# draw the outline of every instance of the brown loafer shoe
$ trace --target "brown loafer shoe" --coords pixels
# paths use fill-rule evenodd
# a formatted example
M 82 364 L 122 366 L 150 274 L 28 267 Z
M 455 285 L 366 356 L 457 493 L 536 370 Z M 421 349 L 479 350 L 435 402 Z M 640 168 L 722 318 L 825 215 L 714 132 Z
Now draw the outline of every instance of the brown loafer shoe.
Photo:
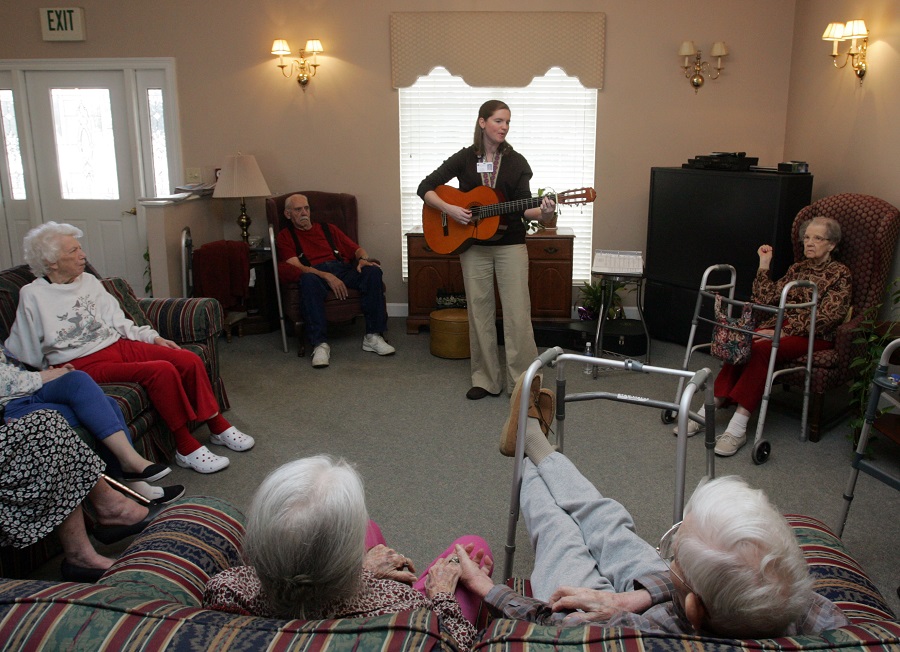
M 510 408 L 508 417 L 501 432 L 500 451 L 504 456 L 511 457 L 515 455 L 516 440 L 519 423 L 519 409 L 525 374 L 523 373 L 517 380 L 510 398 Z M 554 394 L 549 390 L 541 390 L 541 377 L 539 373 L 533 378 L 530 391 L 527 398 L 528 402 L 528 415 L 536 418 L 541 421 L 542 430 L 546 420 L 548 430 L 555 405 Z

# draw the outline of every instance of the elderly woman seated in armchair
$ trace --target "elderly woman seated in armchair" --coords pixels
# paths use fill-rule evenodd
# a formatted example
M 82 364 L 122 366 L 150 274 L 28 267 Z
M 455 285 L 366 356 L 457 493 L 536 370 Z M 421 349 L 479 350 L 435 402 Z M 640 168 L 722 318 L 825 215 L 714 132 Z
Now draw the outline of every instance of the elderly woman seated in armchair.
M 29 231 L 24 240 L 24 257 L 37 278 L 21 290 L 15 320 L 5 346 L 21 361 L 36 368 L 69 364 L 85 372 L 98 382 L 139 382 L 146 390 L 152 403 L 174 435 L 176 442 L 176 463 L 202 473 L 212 473 L 228 466 L 229 458 L 214 454 L 196 440 L 187 428 L 190 421 L 205 421 L 211 431 L 210 442 L 237 451 L 249 450 L 256 442 L 230 424 L 221 414 L 202 360 L 196 355 L 183 349 L 148 326 L 138 326 L 126 317 L 116 300 L 92 274 L 85 274 L 86 257 L 78 240 L 83 231 L 71 225 L 48 222 Z

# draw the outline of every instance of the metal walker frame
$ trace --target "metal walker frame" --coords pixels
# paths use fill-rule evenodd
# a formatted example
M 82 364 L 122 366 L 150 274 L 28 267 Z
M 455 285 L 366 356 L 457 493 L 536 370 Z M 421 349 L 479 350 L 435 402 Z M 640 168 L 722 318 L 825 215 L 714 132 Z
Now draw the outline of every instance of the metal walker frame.
M 691 400 L 696 392 L 703 390 L 707 406 L 711 406 L 713 400 L 712 385 L 708 382 L 711 372 L 707 367 L 695 372 L 652 366 L 628 359 L 623 361 L 566 353 L 559 347 L 552 347 L 537 357 L 524 374 L 523 387 L 529 389 L 535 376 L 542 367 L 557 367 L 555 390 L 557 399 L 555 416 L 558 451 L 563 452 L 565 425 L 565 403 L 599 399 L 610 400 L 648 407 L 675 411 L 679 415 L 674 488 L 673 523 L 681 520 L 684 506 L 684 493 L 687 444 L 687 423 L 689 419 L 704 423 L 695 413 L 688 413 Z M 673 403 L 637 396 L 598 391 L 566 394 L 565 366 L 568 360 L 580 364 L 600 364 L 607 367 L 638 373 L 655 373 L 679 377 L 685 385 L 679 402 Z M 515 549 L 515 538 L 520 506 L 520 492 L 523 474 L 525 434 L 529 398 L 523 398 L 518 406 L 519 414 L 511 494 L 503 576 L 504 580 L 511 578 Z M 715 443 L 714 420 L 706 429 L 707 477 L 714 478 Z M 522 391 L 522 397 L 530 397 L 530 391 Z
M 808 437 L 808 425 L 807 420 L 809 403 L 818 292 L 815 282 L 804 280 L 791 281 L 783 287 L 778 307 L 752 303 L 754 310 L 774 314 L 776 321 L 773 334 L 769 335 L 721 324 L 700 314 L 705 300 L 714 300 L 719 293 L 722 301 L 727 307 L 729 317 L 733 306 L 743 308 L 745 302 L 734 299 L 736 280 L 736 269 L 727 263 L 709 266 L 704 272 L 698 293 L 682 369 L 687 370 L 692 356 L 698 350 L 710 348 L 711 343 L 694 344 L 698 323 L 707 323 L 721 328 L 751 334 L 755 337 L 773 341 L 766 379 L 751 456 L 753 462 L 758 465 L 767 462 L 771 452 L 771 444 L 762 437 L 771 392 L 775 379 L 783 374 L 803 372 L 805 376 L 799 440 L 806 441 Z M 775 370 L 776 361 L 785 311 L 810 308 L 809 340 L 805 367 L 785 367 Z M 812 301 L 801 303 L 788 303 L 787 298 L 792 288 L 812 288 Z M 708 280 L 711 274 L 724 271 L 731 276 L 727 283 L 713 284 Z M 664 409 L 661 415 L 662 423 L 673 423 L 675 412 Z M 676 395 L 676 403 L 682 395 L 684 380 L 680 378 Z M 706 407 L 705 414 L 715 414 Z

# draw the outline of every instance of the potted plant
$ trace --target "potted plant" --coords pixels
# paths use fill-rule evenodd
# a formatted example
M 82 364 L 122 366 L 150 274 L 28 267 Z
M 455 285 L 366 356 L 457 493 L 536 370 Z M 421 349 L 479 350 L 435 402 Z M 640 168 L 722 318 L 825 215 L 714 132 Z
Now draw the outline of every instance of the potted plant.
M 606 296 L 606 285 L 598 281 L 585 281 L 580 289 L 580 305 L 577 310 L 582 321 L 592 321 L 598 319 L 602 307 L 609 301 L 609 307 L 607 313 L 607 319 L 618 319 L 624 315 L 622 298 L 618 291 L 625 287 L 625 283 L 617 281 L 612 283 L 612 297 L 610 301 Z
M 860 324 L 854 331 L 855 338 L 852 343 L 858 347 L 859 353 L 850 361 L 849 368 L 855 371 L 855 377 L 849 388 L 850 399 L 849 403 L 852 415 L 850 422 L 851 434 L 855 445 L 863 424 L 871 390 L 871 383 L 880 360 L 886 346 L 900 335 L 893 317 L 900 299 L 900 278 L 896 278 L 889 287 L 886 302 L 889 306 L 889 319 L 885 321 L 880 319 L 880 314 L 885 303 L 880 303 L 867 310 Z

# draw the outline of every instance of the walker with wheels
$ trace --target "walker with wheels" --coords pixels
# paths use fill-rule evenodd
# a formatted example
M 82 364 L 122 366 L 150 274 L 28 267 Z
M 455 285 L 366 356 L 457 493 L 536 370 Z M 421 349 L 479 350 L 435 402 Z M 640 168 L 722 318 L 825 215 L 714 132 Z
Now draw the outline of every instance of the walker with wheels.
M 694 344 L 699 324 L 704 323 L 744 333 L 752 333 L 753 337 L 773 340 L 764 389 L 751 456 L 754 463 L 758 465 L 767 462 L 771 452 L 770 443 L 763 438 L 763 430 L 772 388 L 776 377 L 787 373 L 802 372 L 805 376 L 800 432 L 800 441 L 806 441 L 808 434 L 807 416 L 810 397 L 810 389 L 818 291 L 816 284 L 812 281 L 798 280 L 787 283 L 782 290 L 778 307 L 752 303 L 753 310 L 776 315 L 774 333 L 769 335 L 721 324 L 713 319 L 703 316 L 704 308 L 708 308 L 717 295 L 721 295 L 721 300 L 727 307 L 729 317 L 733 306 L 743 308 L 745 302 L 734 299 L 736 280 L 736 269 L 727 263 L 709 266 L 704 272 L 698 293 L 683 365 L 683 369 L 687 371 L 693 352 L 710 348 L 711 342 Z M 807 353 L 804 366 L 789 366 L 776 369 L 776 359 L 786 310 L 810 309 L 810 318 Z M 788 303 L 787 298 L 791 289 L 809 287 L 812 291 L 811 301 L 802 303 Z M 677 411 L 667 408 L 661 412 L 662 422 L 668 424 L 674 422 Z M 710 282 L 710 275 L 726 273 L 730 276 L 728 282 L 716 284 Z M 681 401 L 684 385 L 684 378 L 680 378 L 676 394 L 676 402 Z M 706 407 L 705 414 L 715 414 Z

